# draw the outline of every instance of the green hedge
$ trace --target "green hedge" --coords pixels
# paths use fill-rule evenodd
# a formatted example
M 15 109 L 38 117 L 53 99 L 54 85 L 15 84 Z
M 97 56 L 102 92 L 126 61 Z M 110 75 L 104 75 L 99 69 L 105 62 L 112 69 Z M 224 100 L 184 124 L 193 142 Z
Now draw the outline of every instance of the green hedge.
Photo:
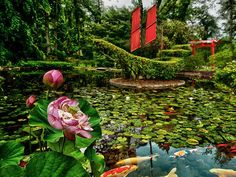
M 231 88 L 236 89 L 236 61 L 234 61 L 227 63 L 227 65 L 222 69 L 217 69 L 215 76 L 215 80 L 217 83 L 221 83 L 226 85 L 227 86 Z
M 159 52 L 157 56 L 160 57 L 186 57 L 191 55 L 191 51 L 190 50 L 178 49 L 166 49 L 168 50 L 163 50 L 160 52 Z
M 116 46 L 111 43 L 101 39 L 94 39 L 94 42 L 96 45 L 100 50 L 102 52 L 112 57 L 117 59 L 118 63 L 122 69 L 124 74 L 126 78 L 139 78 L 139 76 L 141 76 L 147 79 L 169 79 L 173 78 L 178 71 L 182 70 L 183 66 L 183 63 L 181 58 L 172 58 L 168 61 L 161 61 L 157 59 L 151 59 L 134 55 Z
M 46 69 L 71 69 L 75 66 L 74 65 L 73 63 L 58 61 L 22 61 L 18 63 L 18 66 L 23 67 L 31 67 L 33 68 L 45 70 Z
M 182 49 L 192 51 L 191 46 L 190 48 L 190 44 L 178 44 L 180 45 L 175 45 L 170 48 L 175 49 Z
M 210 55 L 209 60 L 211 64 L 215 64 L 217 67 L 221 68 L 225 67 L 228 62 L 232 61 L 232 58 L 233 54 L 229 48 L 228 49 L 224 49 L 223 51 L 218 52 L 213 56 L 215 57 L 211 56 Z

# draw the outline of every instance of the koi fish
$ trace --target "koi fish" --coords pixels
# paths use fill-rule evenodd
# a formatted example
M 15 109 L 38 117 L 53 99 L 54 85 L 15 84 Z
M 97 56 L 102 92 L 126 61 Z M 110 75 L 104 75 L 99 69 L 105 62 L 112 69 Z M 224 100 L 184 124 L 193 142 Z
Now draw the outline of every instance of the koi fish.
M 176 170 L 178 169 L 174 168 L 169 172 L 169 174 L 163 177 L 178 177 L 176 173 Z
M 100 177 L 125 177 L 130 173 L 134 171 L 138 168 L 136 165 L 127 165 L 125 166 L 120 167 L 113 169 L 112 169 L 103 173 Z
M 191 153 L 199 151 L 198 150 L 196 147 L 195 149 L 191 149 L 189 150 Z
M 209 171 L 214 174 L 218 175 L 220 177 L 236 177 L 236 171 L 235 171 L 231 169 L 227 169 L 213 168 L 214 169 L 210 169 Z
M 174 157 L 181 157 L 185 155 L 186 155 L 186 151 L 182 150 L 174 153 Z
M 151 159 L 155 160 L 156 159 L 155 157 L 159 155 L 155 155 L 153 156 L 138 157 L 135 157 L 129 158 L 122 160 L 118 161 L 115 165 L 115 166 L 130 165 L 137 165 L 137 164 L 147 160 Z

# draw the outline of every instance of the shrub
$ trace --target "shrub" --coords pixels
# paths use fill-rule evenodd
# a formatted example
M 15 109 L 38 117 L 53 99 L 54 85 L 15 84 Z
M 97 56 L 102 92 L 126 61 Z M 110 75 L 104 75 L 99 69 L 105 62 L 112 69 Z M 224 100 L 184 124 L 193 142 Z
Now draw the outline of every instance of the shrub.
M 31 67 L 44 70 L 47 69 L 72 69 L 74 65 L 73 64 L 68 62 L 55 61 L 51 62 L 53 61 L 22 61 L 18 63 L 19 66 L 24 67 Z
M 193 70 L 197 69 L 202 66 L 206 64 L 205 59 L 204 61 L 204 57 L 202 53 L 198 53 L 200 54 L 196 54 L 195 56 L 190 55 L 192 56 L 186 57 L 184 59 L 184 70 Z
M 176 72 L 180 71 L 183 67 L 183 64 L 182 59 L 178 58 L 172 58 L 168 61 L 162 61 L 155 59 L 151 59 L 134 55 L 129 53 L 126 51 L 106 41 L 101 39 L 93 39 L 96 44 L 96 46 L 101 49 L 100 50 L 113 58 L 116 58 L 118 61 L 118 63 L 121 67 L 125 76 L 125 77 L 130 78 L 130 77 L 137 78 L 140 76 L 150 79 L 170 79 L 174 77 L 176 73 Z
M 190 44 L 178 44 L 180 45 L 175 45 L 170 48 L 175 49 L 179 49 L 190 50 L 191 51 L 192 50 L 190 46 Z
M 232 61 L 232 62 L 227 63 L 225 67 L 222 69 L 217 69 L 215 76 L 215 78 L 214 76 L 216 82 L 219 83 L 225 84 L 225 85 L 230 87 L 234 89 L 236 89 L 236 61 Z
M 169 49 L 165 50 L 162 50 L 159 54 L 158 52 L 158 57 L 186 57 L 191 55 L 191 51 L 190 50 L 178 49 Z
M 220 68 L 224 68 L 228 62 L 232 61 L 232 58 L 233 54 L 229 48 L 225 49 L 222 51 L 218 52 L 213 56 L 215 57 L 211 56 L 210 55 L 209 60 L 211 64 L 215 64 L 216 66 Z

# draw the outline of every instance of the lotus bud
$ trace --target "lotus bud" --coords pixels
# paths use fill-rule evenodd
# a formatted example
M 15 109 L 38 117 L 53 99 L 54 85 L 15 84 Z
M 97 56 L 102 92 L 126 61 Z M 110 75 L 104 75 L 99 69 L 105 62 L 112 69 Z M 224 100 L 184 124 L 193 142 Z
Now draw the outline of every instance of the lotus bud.
M 26 105 L 29 107 L 33 107 L 33 106 L 36 101 L 36 96 L 35 95 L 31 95 L 26 101 Z
M 64 81 L 62 73 L 58 70 L 51 70 L 47 72 L 46 72 L 43 77 L 43 82 L 44 84 L 49 86 L 55 89 L 59 88 L 63 83 Z

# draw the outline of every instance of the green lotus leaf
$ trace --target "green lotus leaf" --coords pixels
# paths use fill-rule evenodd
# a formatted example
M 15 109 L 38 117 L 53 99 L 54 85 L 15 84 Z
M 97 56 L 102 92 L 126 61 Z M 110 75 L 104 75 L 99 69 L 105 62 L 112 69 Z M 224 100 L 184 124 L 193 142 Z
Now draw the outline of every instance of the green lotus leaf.
M 90 177 L 89 173 L 85 170 L 80 162 L 73 158 L 56 152 L 41 152 L 43 153 L 38 153 L 33 156 L 26 167 L 26 176 L 29 177 L 38 177 L 36 176 L 45 177 L 51 176 L 54 177 Z
M 25 176 L 24 173 L 23 169 L 17 165 L 8 165 L 4 167 L 1 167 L 0 170 L 0 176 L 5 177 L 23 177 Z
M 0 158 L 1 156 L 0 164 L 0 168 L 4 167 L 8 165 L 17 165 L 23 157 L 24 155 L 24 149 L 23 145 L 17 142 L 13 141 L 9 141 L 0 144 Z
M 99 154 L 96 154 L 95 150 L 91 146 L 87 148 L 84 154 L 90 161 L 90 165 L 92 170 L 93 175 L 96 177 L 100 177 L 101 175 L 104 171 L 105 167 L 105 163 L 103 155 Z
M 47 109 L 49 102 L 50 101 L 44 100 L 39 100 L 36 104 L 35 102 L 35 106 L 31 111 L 29 115 L 29 125 L 32 126 L 39 126 L 45 128 L 53 129 L 50 125 L 47 119 Z

